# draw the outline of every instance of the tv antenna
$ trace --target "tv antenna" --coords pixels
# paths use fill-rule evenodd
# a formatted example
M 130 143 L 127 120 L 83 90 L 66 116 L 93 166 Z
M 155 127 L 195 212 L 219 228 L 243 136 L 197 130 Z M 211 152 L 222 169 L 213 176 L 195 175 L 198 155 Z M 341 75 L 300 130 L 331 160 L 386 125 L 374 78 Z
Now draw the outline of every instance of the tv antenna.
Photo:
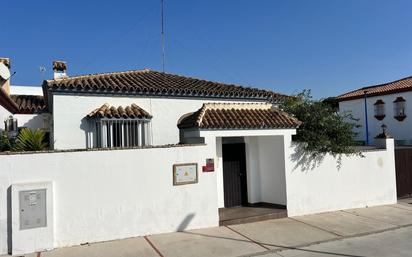
M 162 57 L 162 68 L 163 74 L 165 71 L 165 45 L 164 28 L 164 0 L 161 0 L 161 39 Z
M 39 70 L 41 75 L 41 79 L 44 80 L 45 80 L 45 76 L 46 68 L 43 66 L 39 66 Z

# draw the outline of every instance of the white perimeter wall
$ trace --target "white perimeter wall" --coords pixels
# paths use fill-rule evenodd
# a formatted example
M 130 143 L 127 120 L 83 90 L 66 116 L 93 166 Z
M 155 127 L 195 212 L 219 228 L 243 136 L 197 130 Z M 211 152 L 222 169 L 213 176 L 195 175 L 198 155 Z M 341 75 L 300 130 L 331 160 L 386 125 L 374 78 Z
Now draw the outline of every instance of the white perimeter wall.
M 201 146 L 100 151 L 91 151 L 33 154 L 0 155 L 0 254 L 7 252 L 7 190 L 12 184 L 48 181 L 53 181 L 54 201 L 54 246 L 59 247 L 89 242 L 101 241 L 180 230 L 214 226 L 218 226 L 218 208 L 224 206 L 221 137 L 244 136 L 246 145 L 249 202 L 268 202 L 287 205 L 288 215 L 292 216 L 385 204 L 396 203 L 396 188 L 393 139 L 386 140 L 387 149 L 364 152 L 364 157 L 343 157 L 341 167 L 337 168 L 337 160 L 328 154 L 317 165 L 312 167 L 298 161 L 301 156 L 291 144 L 291 136 L 295 133 L 294 129 L 278 130 L 245 130 L 197 131 L 198 135 L 204 137 L 207 145 Z M 198 162 L 199 183 L 182 186 L 172 186 L 172 164 Z M 215 158 L 215 172 L 202 173 L 201 168 L 207 158 Z
M 182 115 L 196 111 L 206 102 L 229 102 L 216 99 L 211 100 L 199 99 L 177 98 L 176 99 L 168 98 L 153 98 L 131 97 L 107 96 L 82 96 L 60 95 L 53 95 L 54 146 L 55 149 L 80 149 L 86 147 L 86 136 L 85 131 L 90 129 L 85 116 L 93 110 L 100 107 L 105 103 L 116 106 L 126 106 L 134 103 L 147 111 L 153 116 L 152 121 L 152 125 L 153 145 L 175 144 L 179 142 L 179 131 L 177 127 L 178 121 Z M 236 102 L 241 102 L 237 99 Z
M 289 158 L 286 164 L 287 202 L 288 215 L 292 216 L 354 208 L 359 208 L 376 205 L 393 204 L 397 202 L 396 191 L 396 179 L 394 157 L 394 148 L 393 139 L 389 139 L 386 150 L 369 151 L 363 152 L 364 158 L 360 157 L 343 157 L 341 167 L 337 168 L 337 160 L 330 155 L 326 155 L 321 162 L 312 168 L 299 164 L 296 160 L 295 147 L 287 147 Z
M 12 184 L 48 181 L 52 181 L 54 193 L 54 246 L 59 247 L 91 242 L 101 241 L 188 229 L 218 226 L 218 214 L 216 172 L 205 173 L 201 172 L 201 166 L 205 164 L 206 158 L 215 158 L 215 144 L 207 146 L 200 146 L 101 151 L 7 155 L 0 155 L 0 254 L 7 253 L 7 190 Z M 199 182 L 195 184 L 176 186 L 172 185 L 172 165 L 178 163 L 193 163 L 198 163 Z
M 381 125 L 385 124 L 389 133 L 397 140 L 410 140 L 412 144 L 412 135 L 411 131 L 412 125 L 412 92 L 403 92 L 401 93 L 381 96 L 367 97 L 368 121 L 369 140 L 372 145 L 374 142 L 374 137 L 382 132 Z M 365 122 L 364 99 L 356 99 L 354 100 L 339 102 L 339 108 L 340 112 L 344 112 L 349 111 L 353 114 L 354 118 L 359 119 L 357 122 L 361 127 L 354 130 L 358 133 L 357 140 L 365 140 L 366 133 Z M 406 100 L 406 119 L 402 121 L 399 121 L 394 118 L 394 108 L 393 101 L 400 96 Z M 385 117 L 381 122 L 374 117 L 374 104 L 379 98 L 385 102 Z

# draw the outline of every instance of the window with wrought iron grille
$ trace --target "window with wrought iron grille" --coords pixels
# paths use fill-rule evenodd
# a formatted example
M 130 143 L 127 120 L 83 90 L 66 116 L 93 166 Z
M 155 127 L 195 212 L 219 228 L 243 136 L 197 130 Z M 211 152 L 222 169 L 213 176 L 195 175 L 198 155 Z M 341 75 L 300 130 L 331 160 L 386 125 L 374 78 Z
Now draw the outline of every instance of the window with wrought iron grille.
M 151 145 L 151 123 L 150 123 L 152 116 L 146 111 L 134 103 L 125 107 L 121 106 L 111 106 L 107 102 L 100 107 L 87 114 L 86 118 L 88 119 L 90 127 L 86 134 L 87 144 L 87 148 L 104 148 L 127 147 L 144 146 Z
M 150 120 L 142 119 L 100 119 L 92 121 L 94 124 L 94 132 L 89 141 L 89 148 L 104 148 L 125 147 L 144 146 L 151 145 L 151 125 Z
M 403 121 L 406 117 L 406 111 L 405 113 L 406 107 L 406 100 L 402 97 L 397 97 L 393 103 L 394 103 L 394 118 L 398 120 L 399 121 Z
M 385 117 L 385 103 L 380 99 L 376 101 L 374 105 L 375 118 L 379 120 L 383 120 Z

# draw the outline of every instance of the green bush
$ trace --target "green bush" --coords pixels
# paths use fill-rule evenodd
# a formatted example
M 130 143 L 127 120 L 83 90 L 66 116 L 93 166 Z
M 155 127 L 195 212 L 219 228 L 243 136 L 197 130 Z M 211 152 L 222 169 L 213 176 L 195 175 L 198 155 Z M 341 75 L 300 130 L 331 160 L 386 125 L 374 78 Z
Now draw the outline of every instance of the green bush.
M 340 114 L 335 106 L 331 105 L 329 101 L 319 101 L 313 100 L 309 90 L 306 90 L 301 93 L 286 99 L 280 106 L 283 110 L 293 115 L 298 119 L 303 122 L 297 130 L 297 134 L 294 136 L 294 140 L 302 143 L 303 150 L 311 156 L 315 157 L 323 155 L 327 153 L 337 156 L 342 154 L 347 155 L 360 155 L 360 152 L 354 147 L 356 143 L 354 139 L 356 135 L 353 128 L 357 127 L 352 116 L 349 114 Z
M 10 151 L 11 147 L 11 143 L 9 139 L 8 138 L 7 133 L 4 131 L 3 130 L 0 134 L 0 151 Z

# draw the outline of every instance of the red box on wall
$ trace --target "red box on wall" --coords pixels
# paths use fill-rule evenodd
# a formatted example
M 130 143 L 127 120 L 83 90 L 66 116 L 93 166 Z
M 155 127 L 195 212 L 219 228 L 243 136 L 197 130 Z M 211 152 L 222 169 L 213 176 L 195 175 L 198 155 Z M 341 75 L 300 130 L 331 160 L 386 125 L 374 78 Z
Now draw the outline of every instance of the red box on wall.
M 206 159 L 206 165 L 204 166 L 202 166 L 202 171 L 205 172 L 214 172 L 214 159 L 212 158 L 208 158 L 210 159 Z

